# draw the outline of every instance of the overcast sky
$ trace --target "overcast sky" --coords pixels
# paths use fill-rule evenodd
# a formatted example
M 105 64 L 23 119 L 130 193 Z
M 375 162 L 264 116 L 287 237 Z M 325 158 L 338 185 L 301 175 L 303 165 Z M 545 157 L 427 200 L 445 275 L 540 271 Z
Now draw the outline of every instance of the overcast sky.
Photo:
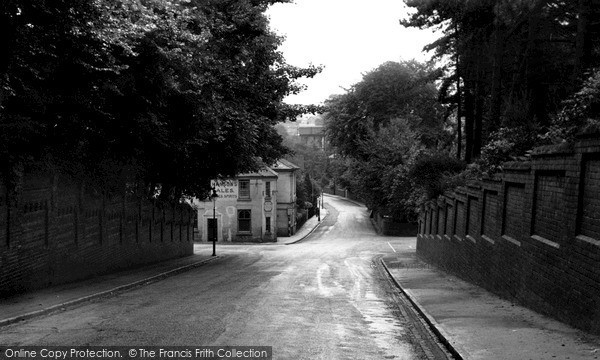
M 422 50 L 423 46 L 433 41 L 435 36 L 430 32 L 412 28 L 408 29 L 399 25 L 399 19 L 405 17 L 408 11 L 402 0 L 295 0 L 295 3 L 274 5 L 267 11 L 273 31 L 286 38 L 281 50 L 290 65 L 305 66 L 311 63 L 315 65 L 324 65 L 325 69 L 313 79 L 307 81 L 308 89 L 299 95 L 287 97 L 286 102 L 304 104 L 320 104 L 332 94 L 345 92 L 342 88 L 347 88 L 361 80 L 362 74 L 375 68 L 386 61 L 397 61 L 414 59 L 425 60 L 429 57 Z

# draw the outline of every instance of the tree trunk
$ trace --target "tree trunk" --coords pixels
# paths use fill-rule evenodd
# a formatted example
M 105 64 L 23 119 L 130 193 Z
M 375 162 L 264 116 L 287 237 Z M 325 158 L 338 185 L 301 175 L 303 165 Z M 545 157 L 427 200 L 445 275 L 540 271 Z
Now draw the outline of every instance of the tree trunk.
M 494 35 L 492 66 L 492 81 L 491 88 L 490 111 L 490 117 L 487 131 L 490 132 L 495 131 L 498 127 L 500 122 L 502 98 L 502 85 L 504 45 L 504 33 L 505 31 L 503 25 L 501 25 L 499 20 L 496 16 L 495 23 Z
M 484 84 L 481 78 L 476 87 L 475 105 L 474 114 L 473 138 L 472 155 L 472 160 L 476 159 L 480 156 L 481 152 L 483 132 L 483 124 L 484 100 L 485 100 L 483 88 Z
M 528 105 L 527 114 L 527 120 L 529 124 L 534 122 L 545 123 L 547 118 L 546 111 L 545 97 L 546 89 L 542 84 L 543 74 L 540 70 L 544 69 L 542 62 L 543 53 L 540 48 L 541 46 L 539 40 L 547 30 L 547 21 L 543 21 L 541 14 L 545 1 L 538 1 L 530 13 L 529 20 L 527 44 L 525 74 L 527 93 L 527 101 Z
M 457 151 L 456 158 L 460 160 L 462 157 L 462 106 L 461 104 L 462 100 L 461 91 L 461 87 L 460 83 L 461 81 L 460 76 L 457 76 L 457 116 L 456 114 L 457 122 Z
M 472 88 L 472 82 L 468 80 L 465 83 L 464 97 L 465 105 L 464 113 L 465 117 L 465 156 L 464 158 L 465 162 L 470 163 L 472 160 L 473 149 L 474 121 L 474 96 Z
M 475 99 L 473 138 L 472 159 L 474 160 L 480 157 L 484 131 L 483 127 L 484 113 L 484 106 L 489 87 L 489 79 L 486 75 L 489 73 L 490 67 L 489 59 L 486 55 L 490 48 L 488 39 L 486 35 L 481 32 L 477 38 L 478 47 L 477 45 L 476 70 Z
M 591 42 L 589 36 L 589 22 L 591 10 L 591 0 L 579 0 L 578 5 L 578 25 L 576 37 L 576 47 L 574 75 L 574 79 L 580 79 L 589 65 L 591 54 Z
M 456 156 L 459 161 L 462 157 L 462 110 L 461 75 L 460 67 L 459 48 L 459 39 L 458 28 L 455 24 L 456 48 L 456 55 L 455 59 L 456 65 L 456 76 L 457 80 L 456 89 L 457 113 L 457 152 Z

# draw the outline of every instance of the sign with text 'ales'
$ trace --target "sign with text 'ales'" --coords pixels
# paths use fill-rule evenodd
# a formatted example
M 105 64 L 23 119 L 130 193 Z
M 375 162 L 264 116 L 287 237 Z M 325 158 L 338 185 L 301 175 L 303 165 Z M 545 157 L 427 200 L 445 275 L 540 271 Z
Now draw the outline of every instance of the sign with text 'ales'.
M 211 180 L 211 187 L 215 188 L 219 198 L 226 199 L 238 199 L 238 183 L 237 179 L 222 179 L 220 180 Z

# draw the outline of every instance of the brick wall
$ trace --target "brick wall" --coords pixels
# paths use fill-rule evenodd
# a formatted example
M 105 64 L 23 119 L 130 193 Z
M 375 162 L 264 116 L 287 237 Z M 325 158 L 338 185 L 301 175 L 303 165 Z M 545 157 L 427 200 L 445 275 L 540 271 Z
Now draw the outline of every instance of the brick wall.
M 417 231 L 417 224 L 408 222 L 400 222 L 390 217 L 384 216 L 377 211 L 373 211 L 371 215 L 372 224 L 375 226 L 376 230 L 379 234 L 390 236 L 413 236 Z
M 459 189 L 423 206 L 419 218 L 418 253 L 432 262 L 502 296 L 516 301 L 578 327 L 596 333 L 600 333 L 600 137 L 582 137 L 572 148 L 561 146 L 537 148 L 530 161 L 506 163 L 502 175 Z
M 193 223 L 195 219 L 195 211 L 189 205 L 161 203 L 121 196 L 110 198 L 91 193 L 82 186 L 63 176 L 33 175 L 26 178 L 19 193 L 9 193 L 6 187 L 0 182 L 0 296 L 6 296 L 25 291 L 84 278 L 124 268 L 192 254 L 193 250 Z

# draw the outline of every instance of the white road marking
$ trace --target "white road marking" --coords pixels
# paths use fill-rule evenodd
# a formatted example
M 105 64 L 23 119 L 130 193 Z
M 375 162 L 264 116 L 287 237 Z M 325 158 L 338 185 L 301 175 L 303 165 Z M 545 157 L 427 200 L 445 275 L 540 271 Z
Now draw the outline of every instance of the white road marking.
M 388 241 L 388 244 L 392 250 L 396 253 L 396 251 Z

